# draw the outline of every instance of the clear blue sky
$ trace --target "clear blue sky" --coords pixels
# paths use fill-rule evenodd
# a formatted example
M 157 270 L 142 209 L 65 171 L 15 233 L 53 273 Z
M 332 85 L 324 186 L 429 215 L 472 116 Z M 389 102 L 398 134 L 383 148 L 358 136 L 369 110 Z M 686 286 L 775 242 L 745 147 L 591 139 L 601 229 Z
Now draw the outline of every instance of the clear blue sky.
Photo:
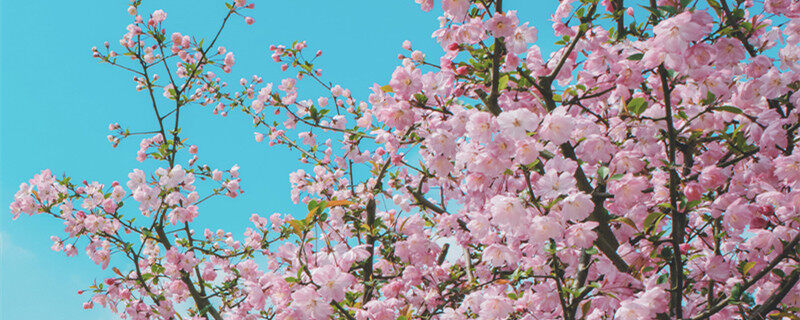
M 142 166 L 135 158 L 138 142 L 130 139 L 114 150 L 106 140 L 108 123 L 117 122 L 132 129 L 145 131 L 153 128 L 154 120 L 144 95 L 135 91 L 130 74 L 95 61 L 89 49 L 104 42 L 117 43 L 131 17 L 125 12 L 128 0 L 81 1 L 25 0 L 21 1 L 0 1 L 0 320 L 32 319 L 116 319 L 105 308 L 85 312 L 80 305 L 90 297 L 75 294 L 96 279 L 103 280 L 103 273 L 80 250 L 77 259 L 50 251 L 50 235 L 63 235 L 63 227 L 58 221 L 42 216 L 24 217 L 12 222 L 8 207 L 19 185 L 44 168 L 50 168 L 56 176 L 65 173 L 75 180 L 99 181 L 108 184 L 114 180 L 127 181 L 127 173 Z M 326 53 L 318 61 L 328 79 L 351 90 L 356 97 L 365 100 L 373 83 L 386 84 L 396 64 L 401 43 L 407 39 L 430 57 L 438 57 L 442 51 L 429 36 L 438 25 L 438 11 L 424 14 L 413 0 L 291 1 L 257 0 L 255 10 L 248 11 L 257 21 L 249 27 L 240 19 L 233 19 L 219 41 L 235 53 L 234 81 L 242 76 L 261 75 L 266 82 L 278 82 L 285 76 L 269 58 L 267 47 L 271 44 L 288 44 L 297 39 L 307 40 L 311 50 L 321 49 Z M 288 174 L 298 167 L 296 155 L 282 149 L 254 143 L 250 121 L 237 113 L 225 118 L 212 116 L 209 109 L 196 107 L 183 117 L 184 136 L 199 146 L 201 161 L 220 168 L 240 164 L 245 194 L 235 199 L 221 199 L 209 202 L 202 208 L 196 228 L 222 228 L 240 236 L 251 213 L 291 212 L 301 210 L 290 203 Z M 163 9 L 168 13 L 166 31 L 209 37 L 225 14 L 224 2 L 207 0 L 144 1 L 141 11 L 146 15 L 156 9 Z M 505 8 L 518 8 L 520 20 L 529 21 L 538 28 L 541 47 L 552 43 L 549 16 L 558 1 L 505 0 Z

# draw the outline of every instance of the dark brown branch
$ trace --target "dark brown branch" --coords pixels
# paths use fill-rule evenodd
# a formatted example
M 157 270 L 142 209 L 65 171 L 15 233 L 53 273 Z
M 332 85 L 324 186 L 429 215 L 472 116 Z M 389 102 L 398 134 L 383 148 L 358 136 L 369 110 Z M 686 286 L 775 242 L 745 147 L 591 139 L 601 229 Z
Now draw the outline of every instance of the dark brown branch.
M 624 15 L 625 13 L 624 0 L 613 0 L 612 4 L 614 11 L 612 14 L 616 23 L 617 31 L 617 40 L 625 39 L 627 32 L 624 23 Z
M 680 246 L 684 241 L 684 214 L 678 211 L 678 203 L 680 178 L 675 168 L 677 144 L 677 134 L 674 125 L 672 115 L 671 92 L 667 71 L 662 64 L 658 68 L 664 99 L 665 114 L 667 125 L 667 129 L 668 143 L 666 147 L 668 159 L 670 209 L 672 217 L 671 236 L 673 251 L 673 257 L 670 267 L 670 281 L 671 285 L 670 294 L 670 304 L 671 314 L 678 319 L 683 319 L 682 303 L 683 291 L 683 267 L 682 256 L 680 250 Z
M 750 320 L 757 320 L 766 319 L 767 314 L 773 311 L 777 306 L 786 296 L 791 289 L 797 284 L 800 279 L 800 269 L 794 269 L 787 278 L 782 279 L 780 286 L 774 290 L 764 304 L 754 309 L 748 318 Z
M 733 34 L 743 45 L 751 57 L 755 57 L 757 54 L 757 52 L 752 44 L 750 44 L 746 37 L 746 35 L 741 32 L 741 27 L 738 20 L 734 18 L 732 13 L 728 5 L 727 0 L 720 0 L 719 3 L 721 4 L 725 17 L 726 22 L 728 22 L 733 29 Z
M 437 258 L 437 265 L 441 265 L 444 261 L 446 257 L 449 250 L 450 245 L 449 243 L 445 243 L 442 247 L 442 249 Z
M 207 298 L 197 291 L 188 273 L 184 270 L 180 271 L 181 276 L 181 280 L 187 287 L 194 301 L 200 315 L 204 315 L 208 313 L 216 320 L 221 320 L 223 319 L 220 313 L 214 307 Z M 159 224 L 154 228 L 159 237 L 157 239 L 168 251 L 172 246 L 164 232 L 163 226 Z
M 373 271 L 373 266 L 375 238 L 374 231 L 376 203 L 374 199 L 370 199 L 367 204 L 366 209 L 366 224 L 369 228 L 366 238 L 367 249 L 369 254 L 364 263 L 363 281 L 364 283 L 364 295 L 362 304 L 365 304 L 371 300 L 373 287 L 371 283 Z
M 749 280 L 745 281 L 742 285 L 742 292 L 748 289 L 769 273 L 782 261 L 787 258 L 790 254 L 794 252 L 797 245 L 800 241 L 800 232 L 793 239 L 784 246 L 780 254 L 776 257 L 766 266 L 757 273 Z M 710 308 L 706 311 L 695 317 L 691 320 L 699 320 L 706 319 L 718 312 L 732 302 L 736 301 L 734 297 L 729 297 Z
M 594 243 L 598 248 L 615 266 L 621 272 L 628 273 L 630 269 L 626 262 L 618 255 L 616 251 L 619 246 L 619 243 L 610 227 L 610 219 L 604 206 L 605 197 L 600 194 L 605 192 L 603 185 L 596 190 L 592 187 L 582 168 L 578 166 L 574 174 L 577 184 L 578 189 L 583 192 L 592 195 L 592 199 L 594 204 L 594 208 L 589 218 L 592 221 L 598 222 L 598 226 L 593 230 L 599 235 Z M 573 147 L 568 141 L 560 146 L 561 152 L 565 157 L 577 162 L 578 160 Z
M 499 91 L 500 69 L 501 57 L 503 53 L 504 46 L 502 38 L 495 37 L 494 42 L 493 55 L 492 53 L 491 91 L 490 95 L 484 101 L 489 111 L 495 116 L 499 115 L 502 111 L 498 104 L 498 99 L 500 95 Z M 495 0 L 495 12 L 502 13 L 502 0 Z

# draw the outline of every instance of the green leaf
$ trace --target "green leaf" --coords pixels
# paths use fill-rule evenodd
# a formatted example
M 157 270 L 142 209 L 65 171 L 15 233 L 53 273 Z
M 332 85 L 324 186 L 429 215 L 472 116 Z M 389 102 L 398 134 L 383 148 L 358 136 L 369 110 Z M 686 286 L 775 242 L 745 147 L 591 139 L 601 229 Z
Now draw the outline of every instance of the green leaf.
M 499 78 L 498 87 L 499 90 L 503 90 L 507 88 L 509 79 L 509 77 L 506 73 L 506 75 L 504 75 Z
M 293 233 L 294 233 L 298 236 L 302 236 L 303 232 L 304 232 L 306 227 L 306 223 L 302 220 L 294 219 L 288 222 L 292 229 Z
M 637 61 L 641 60 L 643 57 L 643 53 L 637 53 L 632 55 L 627 58 L 628 60 Z
M 644 219 L 643 226 L 645 230 L 650 229 L 651 225 L 652 227 L 656 221 L 660 219 L 663 214 L 662 212 L 656 211 L 651 213 Z
M 782 319 L 787 318 L 791 320 L 796 320 L 800 319 L 795 313 L 784 312 L 780 312 L 776 314 L 771 315 L 777 318 L 775 319 Z
M 601 167 L 597 169 L 597 174 L 600 179 L 605 180 L 609 173 L 609 168 L 605 166 L 601 166 Z
M 717 98 L 715 94 L 713 92 L 709 91 L 708 90 L 706 97 L 700 101 L 704 105 L 709 105 L 713 104 L 716 100 Z
M 553 158 L 555 155 L 552 153 L 546 150 L 542 150 L 541 152 L 540 150 L 540 156 L 548 160 Z
M 688 208 L 692 208 L 698 205 L 703 201 L 700 200 L 695 200 L 688 202 L 686 206 Z
M 584 315 L 589 314 L 589 313 L 591 310 L 591 300 L 586 300 L 588 301 L 583 304 L 582 304 L 581 308 L 582 312 Z
M 631 99 L 628 103 L 627 106 L 628 113 L 629 112 L 636 115 L 640 115 L 647 109 L 648 105 L 646 99 L 641 97 Z
M 618 180 L 622 178 L 623 176 L 624 178 L 624 174 L 619 173 L 617 174 L 611 175 L 609 178 L 609 180 Z
M 724 106 L 720 106 L 715 108 L 715 110 L 724 111 L 736 114 L 743 114 L 743 112 L 741 109 L 731 106 L 726 106 L 728 105 Z
M 750 270 L 756 265 L 756 262 L 752 261 L 747 263 L 742 267 L 742 273 L 743 275 L 747 275 Z
M 657 205 L 657 207 L 665 209 L 669 209 L 668 210 L 672 208 L 671 204 L 667 202 L 663 203 L 661 203 Z
M 735 301 L 738 301 L 741 296 L 743 290 L 742 289 L 742 284 L 740 283 L 736 283 L 731 290 L 731 299 Z
M 613 221 L 618 221 L 626 224 L 630 226 L 635 229 L 639 229 L 638 228 L 634 222 L 629 218 L 625 217 L 616 217 L 618 218 L 614 218 Z

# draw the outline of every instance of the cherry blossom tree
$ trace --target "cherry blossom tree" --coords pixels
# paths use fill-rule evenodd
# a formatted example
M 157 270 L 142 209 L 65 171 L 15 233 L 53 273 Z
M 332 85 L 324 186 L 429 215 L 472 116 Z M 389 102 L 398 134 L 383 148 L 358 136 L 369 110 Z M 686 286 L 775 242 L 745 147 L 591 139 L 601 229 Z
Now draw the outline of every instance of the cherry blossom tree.
M 228 85 L 218 73 L 234 73 L 235 56 L 217 40 L 226 23 L 255 23 L 245 14 L 255 5 L 244 0 L 229 2 L 218 32 L 206 38 L 171 32 L 165 11 L 141 12 L 139 0 L 127 8 L 133 19 L 119 43 L 93 49 L 95 59 L 134 74 L 135 87 L 149 98 L 155 122 L 142 132 L 110 124 L 112 146 L 141 136 L 137 157 L 145 169 L 132 169 L 127 182 L 79 182 L 44 171 L 21 185 L 10 208 L 13 216 L 45 214 L 64 222 L 64 234 L 52 236 L 54 250 L 73 256 L 82 251 L 102 269 L 111 268 L 115 275 L 88 288 L 86 307 L 107 307 L 126 319 L 736 319 L 796 318 L 800 310 L 800 152 L 796 152 L 800 77 L 800 2 L 787 0 L 651 0 L 638 3 L 621 0 L 562 0 L 549 22 L 523 22 L 499 0 L 416 0 L 426 12 L 441 4 L 440 29 L 432 31 L 444 54 L 418 52 L 408 41 L 388 83 L 376 83 L 363 99 L 325 78 L 305 42 L 271 46 L 272 58 L 289 76 L 272 84 L 255 75 Z M 302 163 L 290 177 L 292 201 L 307 205 L 308 211 L 250 217 L 251 226 L 243 235 L 193 228 L 193 220 L 205 212 L 202 204 L 211 197 L 235 197 L 241 192 L 238 168 L 222 169 L 198 163 L 197 148 L 181 131 L 181 114 L 189 105 L 199 105 L 215 115 L 238 117 L 254 127 L 256 141 L 297 151 Z M 553 52 L 543 52 L 536 35 L 546 29 L 560 38 Z M 318 85 L 328 93 L 318 97 L 301 94 L 301 89 Z

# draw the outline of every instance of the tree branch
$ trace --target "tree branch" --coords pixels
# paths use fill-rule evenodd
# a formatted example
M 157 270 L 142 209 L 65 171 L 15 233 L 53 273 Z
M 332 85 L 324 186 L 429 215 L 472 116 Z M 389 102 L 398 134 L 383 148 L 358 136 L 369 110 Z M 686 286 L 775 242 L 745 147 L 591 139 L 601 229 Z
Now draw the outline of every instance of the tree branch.
M 492 58 L 492 66 L 491 93 L 485 101 L 487 107 L 492 114 L 496 116 L 500 114 L 502 111 L 498 104 L 499 93 L 500 65 L 500 59 L 504 49 L 503 39 L 501 38 L 495 37 Z M 502 13 L 502 0 L 495 0 L 495 13 Z
M 672 217 L 671 236 L 673 251 L 673 257 L 670 267 L 670 280 L 671 286 L 670 293 L 670 297 L 671 314 L 678 319 L 683 319 L 682 303 L 683 291 L 683 267 L 682 256 L 680 250 L 680 246 L 684 241 L 684 214 L 678 211 L 678 190 L 680 182 L 680 178 L 675 168 L 677 141 L 676 132 L 673 121 L 672 115 L 671 90 L 668 79 L 667 71 L 662 63 L 658 68 L 664 99 L 665 114 L 667 125 L 668 144 L 666 146 L 668 159 L 669 185 L 669 193 L 670 209 Z

